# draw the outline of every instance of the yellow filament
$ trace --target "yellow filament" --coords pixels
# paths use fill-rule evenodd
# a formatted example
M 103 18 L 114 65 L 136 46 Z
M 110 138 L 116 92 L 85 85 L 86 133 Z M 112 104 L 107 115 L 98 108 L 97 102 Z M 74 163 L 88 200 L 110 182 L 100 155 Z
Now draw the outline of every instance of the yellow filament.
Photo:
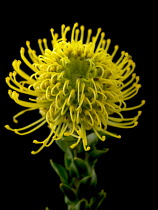
M 92 126 L 94 125 L 94 121 L 92 116 L 88 110 L 86 110 L 85 113 L 86 114 L 90 117 L 91 122 L 89 121 L 88 120 L 88 125 L 89 123 L 91 127 Z
M 88 98 L 86 97 L 83 99 L 88 102 L 90 112 L 92 109 L 92 104 Z
M 77 110 L 81 108 L 79 107 L 81 107 L 83 103 L 85 98 L 85 94 L 82 94 L 81 99 L 80 97 L 79 106 L 75 109 Z
M 21 60 L 20 62 L 20 60 L 16 61 L 18 60 L 14 60 L 12 64 L 15 71 L 23 78 L 31 82 L 32 83 L 36 82 L 35 81 L 34 79 L 30 78 L 30 76 L 28 75 L 20 69 Z
M 75 23 L 72 30 L 71 37 L 71 42 L 72 44 L 74 40 L 74 36 L 75 30 L 78 25 L 78 23 Z
M 137 120 L 141 114 L 143 112 L 139 111 L 138 112 L 137 116 L 136 116 L 133 118 L 124 118 L 122 115 L 120 118 L 112 117 L 109 116 L 109 120 L 117 122 L 130 121 Z
M 13 91 L 12 94 L 10 91 L 9 94 L 12 99 L 14 99 L 15 102 L 20 105 L 24 107 L 32 108 L 30 107 L 34 108 L 38 108 L 46 106 L 44 105 L 46 104 L 41 104 L 33 103 L 21 100 L 18 99 L 19 94 L 17 92 Z
M 121 90 L 128 86 L 129 85 L 133 82 L 136 76 L 135 72 L 134 74 L 133 72 L 132 77 L 127 83 L 123 84 L 123 86 L 119 89 Z
M 73 137 L 78 138 L 78 136 L 76 135 L 74 135 L 74 130 L 75 132 L 76 126 L 74 122 L 72 124 L 71 131 L 67 132 L 64 133 L 64 136 L 75 136 Z
M 59 133 L 60 140 L 62 138 L 64 134 L 67 129 L 68 125 L 68 123 L 64 123 L 62 126 L 61 130 L 60 131 L 60 135 Z
M 105 48 L 105 52 L 107 52 L 109 48 L 111 41 L 111 39 L 107 39 L 106 45 Z
M 45 49 L 48 49 L 47 40 L 48 39 L 44 38 L 43 41 Z
M 43 56 L 44 54 L 44 50 L 42 46 L 42 40 L 40 39 L 38 39 L 38 43 L 40 50 L 42 54 Z
M 113 127 L 118 127 L 118 128 L 132 128 L 138 125 L 138 122 L 134 122 L 134 123 L 131 122 L 129 123 L 128 124 L 133 124 L 133 125 L 124 125 L 125 123 L 123 124 L 123 123 L 114 123 L 114 122 L 110 122 L 108 121 L 108 125 L 113 126 Z M 127 124 L 127 123 L 126 124 Z
M 118 66 L 120 62 L 121 62 L 124 57 L 125 53 L 125 51 L 122 51 L 121 54 L 120 58 L 119 58 L 115 64 L 116 65 Z
M 95 101 L 97 97 L 97 95 L 93 88 L 89 87 L 88 86 L 88 90 L 90 90 L 93 94 L 94 98 L 93 96 L 93 102 L 91 103 L 92 105 Z
M 86 42 L 86 46 L 90 41 L 91 36 L 92 32 L 92 29 L 88 29 L 88 33 Z
M 140 104 L 136 106 L 125 108 L 124 108 L 120 111 L 128 111 L 140 108 L 141 107 L 145 104 L 145 100 L 142 100 Z
M 120 139 L 121 137 L 121 135 L 118 135 L 113 133 L 106 130 L 102 130 L 103 134 L 104 132 L 105 134 L 113 137 L 118 138 Z
M 67 100 L 67 105 L 70 106 L 71 104 L 70 99 L 71 101 L 71 97 L 73 97 L 75 93 L 75 89 L 72 89 L 70 92 L 70 94 Z
M 94 37 L 93 44 L 95 45 L 100 34 L 102 29 L 100 28 L 98 28 L 96 36 Z
M 67 95 L 66 92 L 66 90 L 70 81 L 68 80 L 67 79 L 64 83 L 63 88 L 63 94 L 66 95 Z
M 80 30 L 78 29 L 76 29 L 75 32 L 75 42 L 79 41 L 78 40 L 78 38 Z
M 80 120 L 80 116 L 81 108 L 80 108 L 76 110 L 76 124 L 79 124 Z
M 57 88 L 62 84 L 59 82 L 57 83 L 53 86 L 51 90 L 51 94 L 52 96 L 56 96 L 56 93 L 53 93 L 55 88 Z
M 37 69 L 34 67 L 36 66 L 34 66 L 28 61 L 24 55 L 25 49 L 23 48 L 22 47 L 20 51 L 21 57 L 22 59 L 29 68 L 35 72 L 37 72 Z
M 28 89 L 26 89 L 23 87 L 18 83 L 19 88 L 18 88 L 14 86 L 10 83 L 10 80 L 12 80 L 12 81 L 15 85 L 16 81 L 11 79 L 12 78 L 7 77 L 6 80 L 6 82 L 11 89 L 12 87 L 12 89 L 21 93 L 27 94 L 35 96 L 38 96 L 38 94 L 30 90 L 31 91 L 28 91 Z M 27 91 L 29 92 L 27 92 L 25 91 Z
M 65 108 L 67 103 L 67 100 L 69 99 L 66 99 L 62 107 L 61 111 L 61 115 L 64 115 L 66 112 L 68 108 L 69 107 Z
M 78 104 L 80 100 L 80 80 L 78 78 L 76 81 L 78 93 Z
M 89 148 L 91 147 L 87 146 L 87 138 L 85 130 L 84 126 L 85 128 L 85 126 L 82 122 L 81 125 L 81 132 L 83 143 L 84 150 L 87 151 L 91 149 Z
M 98 132 L 96 128 L 93 127 L 93 129 L 98 138 L 102 141 L 105 141 L 106 137 L 105 136 L 101 136 Z
M 66 40 L 66 35 L 68 31 L 70 30 L 70 27 L 68 26 L 65 28 L 65 25 L 64 24 L 62 25 L 62 38 L 63 40 Z M 65 30 L 64 30 L 65 29 Z
M 42 146 L 36 151 L 31 151 L 31 154 L 36 154 L 40 152 L 47 144 L 52 136 L 54 132 L 54 129 L 52 129 L 49 135 L 44 141 L 40 142 L 36 140 L 33 141 L 33 143 L 38 144 L 42 144 Z M 53 143 L 53 142 L 52 141 L 52 143 Z
M 9 127 L 11 126 L 7 125 L 4 127 L 7 128 L 9 130 L 13 131 L 17 134 L 21 135 L 25 135 L 30 133 L 38 129 L 46 123 L 46 119 L 45 121 L 43 116 L 42 118 L 24 127 L 17 129 L 13 129 Z M 25 130 L 36 125 L 36 124 L 40 124 L 39 125 L 32 129 L 26 132 L 22 133 L 18 132 L 24 130 Z M 42 122 L 42 123 L 39 122 L 43 121 Z
M 102 42 L 105 36 L 105 33 L 103 31 L 101 34 L 101 38 L 97 47 L 95 51 L 96 53 L 99 49 L 100 50 Z
M 36 54 L 36 51 L 31 49 L 30 44 L 30 42 L 28 41 L 26 41 L 26 45 L 28 49 L 28 53 L 31 59 L 34 63 L 37 62 L 39 62 L 39 60 Z
M 84 35 L 84 27 L 83 24 L 80 28 L 81 30 L 81 34 L 80 39 L 81 43 L 83 43 Z
M 117 46 L 116 44 L 114 47 L 114 50 L 111 56 L 111 59 L 113 59 L 115 55 L 119 48 L 118 44 Z
M 72 150 L 73 149 L 79 144 L 79 143 L 81 139 L 82 138 L 78 138 L 77 142 L 73 144 L 70 146 Z
M 29 108 L 24 110 L 23 110 L 18 113 L 17 114 L 13 116 L 13 119 L 14 123 L 18 123 L 18 120 L 16 118 L 20 116 L 29 111 L 32 111 L 37 109 L 35 108 Z

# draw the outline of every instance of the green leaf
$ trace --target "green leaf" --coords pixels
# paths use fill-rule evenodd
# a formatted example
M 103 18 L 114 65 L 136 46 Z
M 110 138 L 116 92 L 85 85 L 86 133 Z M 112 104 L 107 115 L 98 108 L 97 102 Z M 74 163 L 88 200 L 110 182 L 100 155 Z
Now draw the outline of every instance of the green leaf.
M 76 167 L 78 170 L 79 175 L 80 177 L 84 177 L 89 175 L 88 172 L 88 167 L 86 163 L 83 159 L 76 157 L 74 159 L 74 163 Z
M 69 166 L 69 173 L 71 177 L 75 177 L 79 178 L 79 175 L 78 170 L 74 162 L 74 160 L 72 160 Z
M 78 182 L 77 189 L 78 197 L 81 198 L 85 197 L 85 198 L 89 197 L 90 193 L 91 195 L 90 191 L 87 191 L 87 189 L 89 189 L 91 181 L 91 176 L 88 176 L 83 178 Z
M 91 179 L 90 186 L 95 188 L 97 184 L 97 176 L 95 170 L 95 169 L 92 170 Z
M 56 142 L 56 143 L 60 148 L 61 149 L 62 149 L 65 153 L 68 147 L 70 150 L 70 146 L 74 143 L 76 142 L 76 138 L 72 137 L 73 136 L 69 136 L 67 137 L 63 137 L 60 139 L 54 142 Z
M 75 206 L 75 210 L 90 210 L 90 207 L 87 200 L 85 199 L 83 199 L 79 201 Z
M 92 134 L 87 135 L 88 147 L 89 145 L 92 149 L 98 142 L 98 138 L 96 134 L 94 133 L 90 133 Z
M 53 168 L 57 174 L 60 178 L 61 182 L 66 183 L 68 183 L 68 175 L 65 169 L 62 165 L 55 163 L 51 160 L 50 159 L 50 163 Z
M 65 167 L 68 171 L 70 166 L 70 165 L 73 159 L 73 157 L 72 150 L 69 148 L 67 148 L 65 153 L 64 154 L 64 161 Z
M 91 207 L 92 207 L 92 210 L 97 210 L 101 205 L 106 197 L 106 192 L 105 194 L 104 190 L 101 190 L 101 192 L 97 194 L 96 198 L 95 196 L 95 201 Z
M 100 193 L 98 193 L 100 199 L 98 203 L 97 208 L 101 207 L 100 206 L 103 202 L 106 197 L 107 193 L 106 195 L 106 191 L 105 193 L 103 189 Z
M 89 161 L 94 161 L 94 160 L 99 158 L 99 157 L 107 152 L 108 152 L 109 149 L 107 148 L 105 148 L 101 150 L 95 149 L 91 150 L 89 153 Z
M 88 146 L 90 146 L 92 150 L 94 148 L 98 141 L 98 138 L 94 132 L 87 135 L 87 140 Z M 83 149 L 83 144 L 81 141 L 78 146 L 78 153 L 85 152 L 84 147 Z
M 72 201 L 75 201 L 77 198 L 75 191 L 73 188 L 65 184 L 61 183 L 60 186 L 61 191 L 63 192 L 65 196 L 67 196 L 68 199 Z

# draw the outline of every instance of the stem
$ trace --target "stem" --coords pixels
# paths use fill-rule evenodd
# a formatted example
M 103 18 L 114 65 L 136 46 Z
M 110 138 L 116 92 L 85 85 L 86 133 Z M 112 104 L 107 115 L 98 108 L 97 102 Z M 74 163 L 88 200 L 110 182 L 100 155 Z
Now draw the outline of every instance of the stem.
M 59 176 L 61 181 L 60 188 L 64 194 L 65 202 L 67 205 L 67 210 L 80 210 L 84 209 L 89 210 L 97 210 L 100 206 L 107 194 L 102 190 L 98 193 L 97 184 L 97 176 L 95 170 L 95 165 L 98 159 L 101 155 L 106 153 L 109 149 L 98 150 L 94 143 L 94 136 L 90 134 L 89 142 L 93 142 L 91 146 L 91 151 L 85 151 L 80 144 L 72 150 L 68 145 L 65 144 L 65 140 L 57 143 L 64 152 L 64 167 L 51 161 L 51 165 Z

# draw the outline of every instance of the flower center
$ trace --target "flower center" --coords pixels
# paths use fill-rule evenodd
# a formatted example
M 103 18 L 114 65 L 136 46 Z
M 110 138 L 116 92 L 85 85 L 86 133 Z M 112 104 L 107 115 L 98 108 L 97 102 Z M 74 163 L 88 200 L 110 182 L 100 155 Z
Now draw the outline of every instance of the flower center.
M 76 81 L 77 79 L 86 78 L 86 76 L 87 72 L 90 67 L 90 65 L 88 61 L 84 60 L 80 60 L 80 58 L 75 58 L 71 57 L 69 60 L 69 61 L 64 68 L 65 73 L 65 77 L 70 80 L 72 87 L 74 88 L 76 84 Z

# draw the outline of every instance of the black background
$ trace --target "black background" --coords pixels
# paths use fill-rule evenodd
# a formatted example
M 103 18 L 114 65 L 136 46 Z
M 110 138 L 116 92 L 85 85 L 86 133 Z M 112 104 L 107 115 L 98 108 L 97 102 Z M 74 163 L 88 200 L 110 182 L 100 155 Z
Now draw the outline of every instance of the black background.
M 111 46 L 118 44 L 120 47 L 120 51 L 125 50 L 131 55 L 136 63 L 136 72 L 141 78 L 140 82 L 142 85 L 138 95 L 131 102 L 132 105 L 137 104 L 144 98 L 147 102 L 141 109 L 143 113 L 136 128 L 125 130 L 118 129 L 116 132 L 122 135 L 122 139 L 110 139 L 101 144 L 105 147 L 110 147 L 109 152 L 103 157 L 101 157 L 96 167 L 98 176 L 98 186 L 107 192 L 107 197 L 101 209 L 111 210 L 118 209 L 124 210 L 137 208 L 142 209 L 147 206 L 152 195 L 151 189 L 154 171 L 153 163 L 155 158 L 154 147 L 154 142 L 157 138 L 156 133 L 156 128 L 157 124 L 156 117 L 157 98 L 156 91 L 157 90 L 156 79 L 157 66 L 153 58 L 149 56 L 155 53 L 151 46 L 156 44 L 155 37 L 153 8 L 148 5 L 134 4 L 131 2 L 121 4 L 98 2 L 93 3 L 79 2 L 67 3 L 48 1 L 36 4 L 30 3 L 13 4 L 8 7 L 7 3 L 3 3 L 1 8 L 0 57 L 0 71 L 1 109 L 0 113 L 1 167 L 1 191 L 2 199 L 6 209 L 14 208 L 17 210 L 25 209 L 34 210 L 42 210 L 47 206 L 54 210 L 62 210 L 66 209 L 63 200 L 63 196 L 58 187 L 60 180 L 51 167 L 48 160 L 51 159 L 62 164 L 63 154 L 55 144 L 34 156 L 29 153 L 37 147 L 31 143 L 33 139 L 44 139 L 49 134 L 47 128 L 43 128 L 27 136 L 19 136 L 9 131 L 5 130 L 4 125 L 9 123 L 13 128 L 12 116 L 22 109 L 10 99 L 7 93 L 8 88 L 4 81 L 9 72 L 13 70 L 11 64 L 14 59 L 20 59 L 20 47 L 25 47 L 25 41 L 30 40 L 33 48 L 38 49 L 37 38 L 46 38 L 51 39 L 50 28 L 54 28 L 58 32 L 60 32 L 60 24 L 64 24 L 72 26 L 76 22 L 85 25 L 86 29 L 92 28 L 94 33 L 100 26 L 106 34 L 106 38 L 111 38 L 112 42 Z M 20 118 L 19 126 L 31 122 L 31 118 L 37 119 L 37 115 L 29 113 Z

